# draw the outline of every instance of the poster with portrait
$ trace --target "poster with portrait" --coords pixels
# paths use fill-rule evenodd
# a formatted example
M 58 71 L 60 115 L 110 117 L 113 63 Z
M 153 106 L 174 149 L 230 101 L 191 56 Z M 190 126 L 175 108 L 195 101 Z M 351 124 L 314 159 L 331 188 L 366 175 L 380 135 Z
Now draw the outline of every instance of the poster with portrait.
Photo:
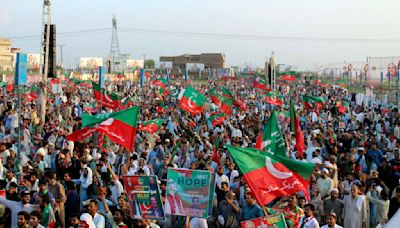
M 400 60 L 400 56 L 395 56 L 391 57 L 368 57 L 368 72 L 367 77 L 370 84 L 377 84 L 383 82 L 383 81 L 396 80 L 399 74 Z
M 241 227 L 244 228 L 287 228 L 286 222 L 284 217 L 282 213 L 278 214 L 265 217 L 260 217 L 255 219 L 243 221 L 241 223 Z
M 164 209 L 162 204 L 160 192 L 159 187 L 156 176 L 124 176 L 125 189 L 129 204 L 131 214 L 131 218 L 136 219 L 141 219 L 164 220 L 165 218 Z
M 168 169 L 167 178 L 168 179 L 167 186 L 165 208 L 165 214 L 207 218 L 208 216 L 210 185 L 210 181 L 211 173 L 208 171 L 181 169 Z

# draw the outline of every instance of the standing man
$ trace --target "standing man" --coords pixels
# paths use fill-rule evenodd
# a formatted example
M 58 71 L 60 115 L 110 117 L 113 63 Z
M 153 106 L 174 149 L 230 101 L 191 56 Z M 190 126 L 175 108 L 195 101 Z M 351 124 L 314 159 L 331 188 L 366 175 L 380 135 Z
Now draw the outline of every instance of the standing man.
M 241 221 L 255 219 L 253 218 L 263 217 L 264 215 L 264 214 L 260 206 L 256 204 L 256 200 L 255 199 L 251 194 L 247 194 L 246 197 L 246 199 L 247 205 L 244 206 L 239 217 L 241 218 Z
M 97 214 L 98 208 L 98 202 L 95 200 L 90 200 L 89 206 L 88 207 L 88 211 L 91 216 L 92 216 L 94 224 L 95 224 L 96 228 L 105 228 L 105 220 L 104 216 L 98 213 Z
M 16 227 L 20 217 L 21 217 L 22 220 L 23 214 L 21 214 L 22 218 L 19 213 L 23 211 L 27 213 L 28 214 L 28 218 L 26 219 L 26 223 L 28 223 L 29 219 L 29 213 L 33 211 L 34 210 L 34 206 L 29 203 L 31 197 L 30 196 L 30 192 L 28 191 L 24 191 L 20 193 L 22 198 L 21 202 L 18 202 L 5 199 L 7 198 L 0 197 L 0 204 L 4 204 L 3 205 L 11 210 L 11 227 Z
M 326 221 L 327 224 L 321 227 L 322 228 L 343 228 L 343 227 L 336 224 L 336 214 L 334 212 L 330 212 L 332 213 L 327 214 Z
M 367 205 L 366 200 L 364 196 L 360 195 L 360 187 L 357 183 L 353 183 L 351 187 L 351 193 L 350 195 L 346 195 L 344 199 L 344 227 L 349 228 L 365 228 L 369 221 L 368 222 Z
M 343 211 L 344 206 L 344 202 L 337 197 L 339 197 L 339 193 L 338 189 L 335 188 L 331 190 L 330 194 L 330 198 L 326 199 L 323 201 L 324 213 L 326 215 L 331 214 L 329 213 L 333 212 L 337 215 L 339 215 L 339 217 L 335 217 L 335 221 L 336 221 L 340 224 L 342 224 L 342 220 L 341 216 Z
M 230 227 L 235 228 L 239 227 L 239 223 L 237 219 L 237 216 L 240 211 L 239 203 L 235 200 L 235 194 L 233 191 L 229 191 L 226 195 L 226 199 L 221 201 L 218 207 L 218 222 L 225 227 Z
M 304 213 L 305 215 L 301 217 L 298 227 L 299 228 L 318 228 L 320 227 L 318 222 L 314 215 L 315 209 L 315 208 L 313 204 L 306 204 L 304 207 Z

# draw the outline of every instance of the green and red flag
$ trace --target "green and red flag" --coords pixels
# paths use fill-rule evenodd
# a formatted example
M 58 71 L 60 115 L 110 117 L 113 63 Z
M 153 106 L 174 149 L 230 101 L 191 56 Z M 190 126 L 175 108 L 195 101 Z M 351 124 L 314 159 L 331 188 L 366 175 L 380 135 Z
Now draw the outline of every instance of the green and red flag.
M 219 105 L 221 112 L 222 112 L 228 115 L 231 114 L 232 110 L 232 106 L 234 102 L 234 99 L 232 98 L 221 96 L 220 97 L 220 107 Z M 242 103 L 241 105 L 243 105 Z
M 338 111 L 342 114 L 346 113 L 348 110 L 349 103 L 345 101 L 343 101 L 338 104 L 340 104 L 338 108 Z
M 220 157 L 217 150 L 215 146 L 214 145 L 212 155 L 211 157 L 212 161 L 216 162 L 219 166 L 220 164 Z
M 232 98 L 233 100 L 232 104 L 234 105 L 232 106 L 235 106 L 239 108 L 244 112 L 247 110 L 245 102 L 242 101 L 235 97 L 227 88 L 223 87 L 222 88 L 222 96 L 228 98 Z
M 213 126 L 215 126 L 223 124 L 223 123 L 226 119 L 225 115 L 223 113 L 219 112 L 213 112 L 212 114 L 211 112 L 209 119 L 211 122 Z
M 166 108 L 166 106 L 164 102 L 162 100 L 159 105 L 158 105 L 156 109 L 157 113 L 163 113 L 165 108 Z
M 227 97 L 234 98 L 233 94 L 225 87 L 222 87 L 222 95 Z
M 9 93 L 13 91 L 14 87 L 14 83 L 10 83 L 12 84 L 7 84 L 5 87 L 7 92 L 9 92 Z
M 102 151 L 107 153 L 108 151 L 109 144 L 109 140 L 107 136 L 107 134 L 106 136 L 103 132 L 99 133 L 98 142 L 98 149 L 99 147 Z
M 166 98 L 168 94 L 168 90 L 167 90 L 164 88 L 160 87 L 158 91 L 157 89 L 155 93 L 158 98 L 162 100 L 166 100 L 164 99 Z
M 139 129 L 142 131 L 147 131 L 151 134 L 155 133 L 162 125 L 163 124 L 164 124 L 166 120 L 165 119 L 161 119 L 157 118 L 152 120 L 146 121 L 142 124 L 141 125 Z
M 213 87 L 210 91 L 210 95 L 212 102 L 213 103 L 218 106 L 220 106 L 221 100 L 220 102 L 220 97 L 216 91 L 215 87 L 214 89 Z
M 257 88 L 261 89 L 267 92 L 271 92 L 272 91 L 269 87 L 267 82 L 259 77 L 258 77 L 253 81 L 253 85 L 256 89 Z
M 276 92 L 268 92 L 264 95 L 268 96 L 266 97 L 266 101 L 270 104 L 277 106 L 280 106 L 285 103 L 284 102 L 278 98 L 278 96 Z
M 242 148 L 226 145 L 227 148 L 251 190 L 258 203 L 262 206 L 269 203 L 278 197 L 287 196 L 302 191 L 306 196 L 309 199 L 308 189 L 311 175 L 315 165 L 311 163 L 297 161 L 286 157 L 263 152 L 253 148 Z
M 256 141 L 256 148 L 260 150 L 265 150 L 265 151 L 270 153 L 274 153 L 275 155 L 286 156 L 286 150 L 285 143 L 278 125 L 276 113 L 272 112 L 270 117 L 267 121 L 266 125 L 264 127 L 263 133 L 259 135 Z
M 180 101 L 180 105 L 182 109 L 188 112 L 192 115 L 196 116 L 202 113 L 204 108 L 203 105 L 204 105 L 206 101 L 206 97 L 202 94 L 200 93 L 192 87 L 188 85 Z
M 224 96 L 220 96 L 215 92 L 215 88 L 210 91 L 210 94 L 212 102 L 213 103 L 219 107 L 222 112 L 228 115 L 231 114 L 232 110 L 232 107 L 234 100 L 233 98 Z
M 322 108 L 324 101 L 325 100 L 321 97 L 317 96 L 310 96 L 304 95 L 306 96 L 303 96 L 304 107 L 307 109 L 310 109 L 315 108 L 317 113 Z
M 296 79 L 297 78 L 293 75 L 281 75 L 279 79 L 287 81 L 295 81 Z
M 301 127 L 300 126 L 300 119 L 296 112 L 295 108 L 291 100 L 290 102 L 290 125 L 291 133 L 292 131 L 295 135 L 296 139 L 296 143 L 294 148 L 297 150 L 297 153 L 302 159 L 304 151 L 305 150 L 304 139 Z
M 167 83 L 168 84 L 166 79 L 164 78 L 160 78 L 158 79 L 153 81 L 152 84 L 153 84 L 160 87 L 165 89 L 167 87 Z
M 122 107 L 121 97 L 116 94 L 107 92 L 108 91 L 102 92 L 99 85 L 93 82 L 92 83 L 95 98 L 99 104 L 102 100 L 102 105 L 105 107 L 110 108 L 114 110 L 118 110 L 117 109 Z
M 95 116 L 90 115 L 85 113 L 82 114 L 82 129 L 78 130 L 67 136 L 67 140 L 72 141 L 79 141 L 84 139 L 89 136 L 95 132 L 103 133 L 108 136 L 109 139 L 115 143 L 119 144 L 125 148 L 130 151 L 133 150 L 136 135 L 137 125 L 137 118 L 139 111 L 139 107 L 135 107 L 129 108 L 122 111 L 118 112 L 103 114 L 99 114 Z
M 38 99 L 38 95 L 34 92 L 32 91 L 31 90 L 29 94 L 27 94 L 27 96 L 25 98 L 25 102 L 30 102 Z
M 246 112 L 247 109 L 246 104 L 246 103 L 236 98 L 235 98 L 233 102 L 233 105 L 239 108 L 240 108 L 241 111 Z
M 276 214 L 264 217 L 260 217 L 253 219 L 249 220 L 241 221 L 241 228 L 255 227 L 260 228 L 286 228 L 288 227 L 283 213 L 278 213 L 280 214 Z

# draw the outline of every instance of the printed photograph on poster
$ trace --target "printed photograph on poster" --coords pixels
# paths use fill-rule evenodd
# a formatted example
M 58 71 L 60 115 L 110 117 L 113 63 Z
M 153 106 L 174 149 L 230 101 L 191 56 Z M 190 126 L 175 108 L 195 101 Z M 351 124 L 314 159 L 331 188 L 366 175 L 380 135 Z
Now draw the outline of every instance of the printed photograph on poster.
M 286 222 L 284 217 L 282 213 L 278 214 L 265 217 L 260 217 L 255 219 L 243 221 L 241 223 L 241 228 L 256 228 L 260 227 L 267 228 L 287 228 Z
M 124 180 L 126 192 L 128 198 L 130 209 L 132 219 L 145 219 L 164 220 L 165 216 L 159 188 L 156 176 L 124 176 Z
M 208 217 L 210 186 L 210 181 L 211 173 L 208 171 L 181 169 L 168 169 L 167 178 L 168 178 L 166 195 L 165 210 L 166 214 L 186 216 L 206 218 Z

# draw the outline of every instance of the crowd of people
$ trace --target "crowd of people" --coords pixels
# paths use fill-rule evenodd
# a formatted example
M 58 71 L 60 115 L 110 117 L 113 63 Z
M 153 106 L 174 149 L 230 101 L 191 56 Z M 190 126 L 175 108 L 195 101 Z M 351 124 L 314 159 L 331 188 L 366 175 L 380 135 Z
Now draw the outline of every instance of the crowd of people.
M 202 115 L 192 116 L 180 109 L 178 100 L 169 95 L 162 98 L 154 96 L 155 86 L 148 82 L 143 89 L 136 83 L 123 80 L 108 84 L 107 90 L 121 94 L 122 99 L 131 99 L 134 105 L 140 106 L 139 123 L 157 118 L 163 118 L 167 120 L 155 134 L 137 130 L 134 151 L 128 151 L 121 146 L 108 142 L 105 147 L 99 148 L 98 133 L 78 143 L 66 140 L 67 135 L 81 128 L 83 112 L 93 112 L 93 104 L 97 105 L 91 88 L 79 86 L 62 94 L 56 94 L 48 98 L 45 119 L 40 119 L 36 107 L 36 101 L 22 102 L 22 113 L 18 119 L 16 97 L 3 92 L 0 107 L 0 186 L 4 193 L 0 198 L 0 219 L 3 227 L 78 227 L 84 223 L 88 227 L 203 227 L 240 227 L 240 222 L 282 212 L 289 227 L 311 228 L 324 227 L 366 228 L 384 224 L 395 215 L 400 205 L 399 169 L 400 129 L 397 109 L 388 109 L 386 104 L 379 104 L 364 95 L 350 93 L 343 87 L 306 81 L 289 82 L 279 81 L 276 91 L 284 102 L 280 107 L 267 103 L 263 91 L 253 87 L 251 77 L 237 81 L 225 81 L 217 80 L 184 82 L 177 80 L 169 85 L 168 90 L 183 88 L 189 83 L 207 97 L 211 88 L 219 90 L 224 86 L 246 105 L 246 110 L 235 108 L 221 125 L 213 126 L 209 120 L 210 113 L 219 107 L 210 104 Z M 273 109 L 278 115 L 278 122 L 285 140 L 287 157 L 316 164 L 309 188 L 310 200 L 302 193 L 279 197 L 268 205 L 258 205 L 257 201 L 225 146 L 229 145 L 246 148 L 255 147 L 256 140 Z M 216 173 L 216 179 L 212 215 L 209 219 L 167 215 L 165 220 L 133 219 L 130 214 L 129 202 L 124 190 L 123 175 L 156 175 L 159 183 L 162 199 L 164 203 L 167 186 L 167 170 L 171 167 L 204 170 Z M 302 129 L 306 148 L 302 156 L 294 149 L 295 139 L 291 134 L 287 113 L 290 99 L 294 101 Z M 303 95 L 320 96 L 324 101 L 322 107 L 306 107 L 303 103 Z M 346 111 L 338 112 L 338 102 L 345 102 L 349 104 Z M 20 155 L 18 158 L 18 126 L 21 126 Z M 212 158 L 214 148 L 218 154 L 218 161 Z M 102 113 L 113 111 L 103 107 Z

